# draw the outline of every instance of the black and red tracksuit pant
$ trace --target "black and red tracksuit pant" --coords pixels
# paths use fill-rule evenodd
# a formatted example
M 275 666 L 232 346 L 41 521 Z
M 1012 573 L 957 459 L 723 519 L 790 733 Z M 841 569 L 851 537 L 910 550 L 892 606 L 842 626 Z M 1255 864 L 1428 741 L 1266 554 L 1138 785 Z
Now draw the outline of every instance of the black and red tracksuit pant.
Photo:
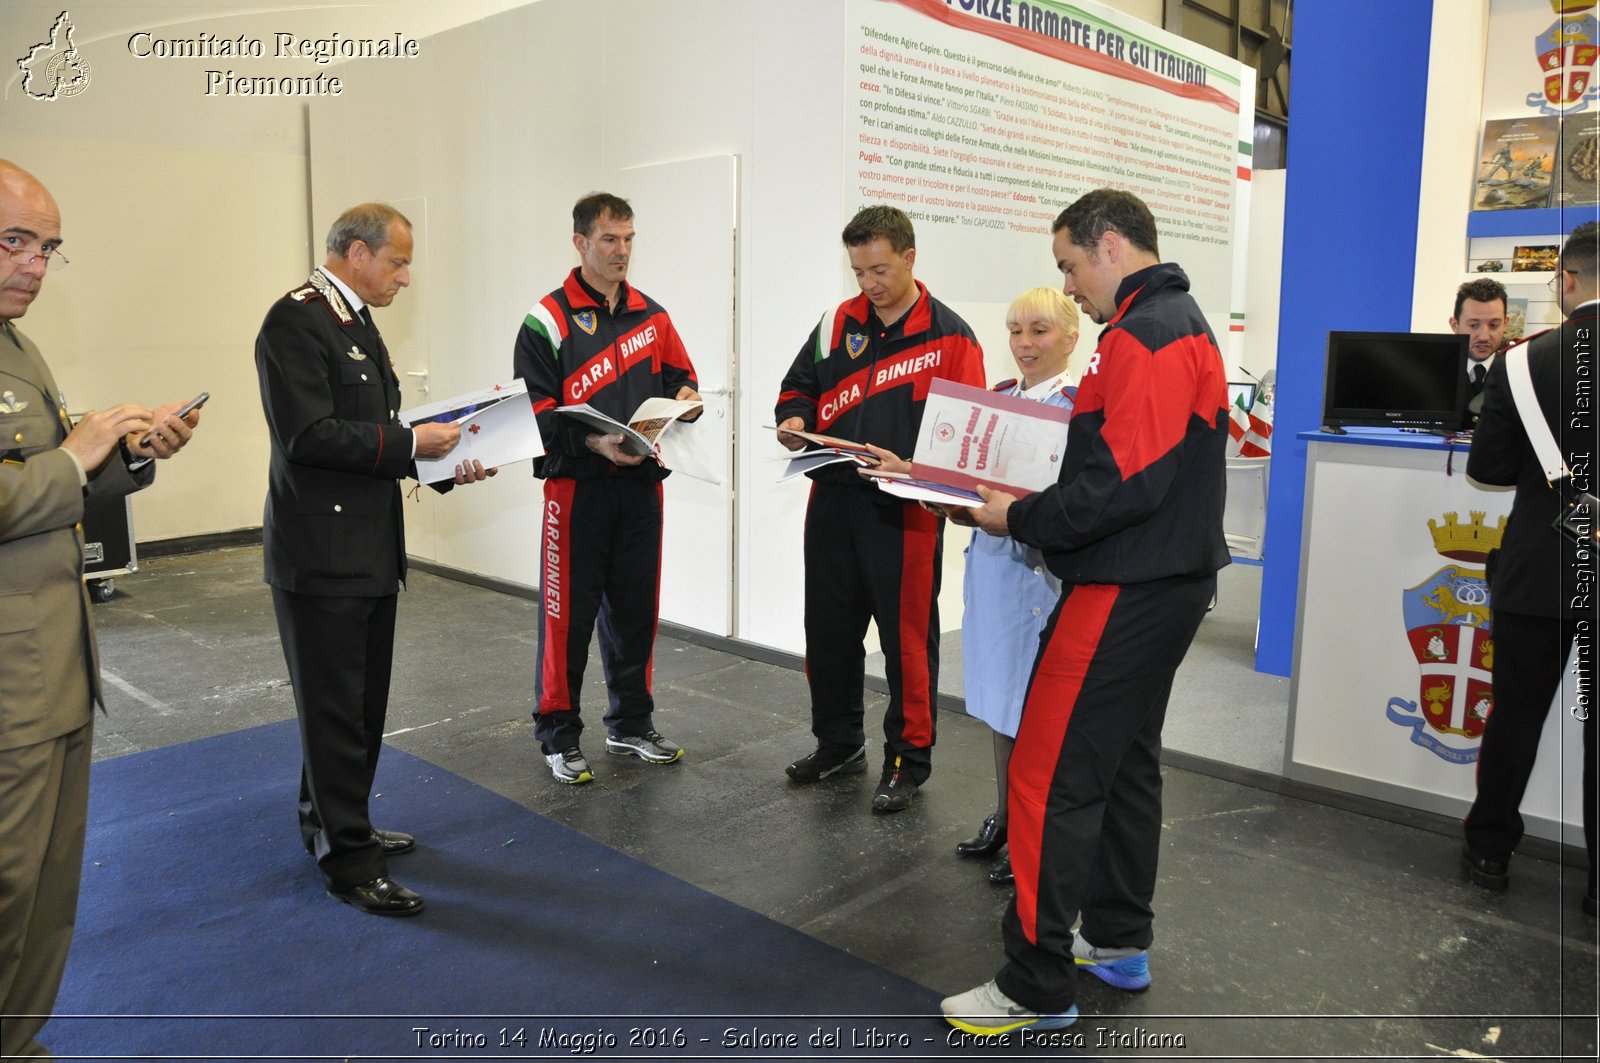
M 997 976 L 998 987 L 1016 1002 L 1043 1013 L 1062 1012 L 1075 1001 L 1074 924 L 1081 912 L 1081 933 L 1089 943 L 1102 948 L 1149 948 L 1161 825 L 1161 730 L 1174 677 L 1217 587 L 1215 574 L 1124 585 L 1069 585 L 1042 633 L 1008 772 L 1008 838 L 1017 892 L 1002 921 L 1006 963 Z
M 810 691 L 813 732 L 821 745 L 858 746 L 864 743 L 865 636 L 869 621 L 876 621 L 891 695 L 883 723 L 885 766 L 892 765 L 897 757 L 919 785 L 931 774 L 931 749 L 935 741 L 934 698 L 937 688 L 939 626 L 937 609 L 942 547 L 942 519 L 912 503 L 882 504 L 878 490 L 815 481 L 807 508 L 804 537 L 806 668 Z
M 541 612 L 535 673 L 535 734 L 545 754 L 576 747 L 581 733 L 580 696 L 591 636 L 598 620 L 600 652 L 610 702 L 603 722 L 616 735 L 641 735 L 653 728 L 652 664 L 658 618 L 662 528 L 662 492 L 661 483 L 613 476 L 589 479 L 554 478 L 545 481 L 540 541 Z

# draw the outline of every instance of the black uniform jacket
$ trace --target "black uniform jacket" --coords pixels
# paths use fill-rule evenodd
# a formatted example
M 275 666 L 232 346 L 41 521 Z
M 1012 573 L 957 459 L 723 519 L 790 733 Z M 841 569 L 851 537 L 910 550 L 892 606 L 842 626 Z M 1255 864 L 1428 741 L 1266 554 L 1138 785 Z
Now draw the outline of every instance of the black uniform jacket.
M 1230 563 L 1222 528 L 1228 424 L 1226 378 L 1219 349 L 1204 316 L 1189 292 L 1188 277 L 1175 263 L 1161 263 L 1125 276 L 1117 292 L 1118 311 L 1106 324 L 1076 394 L 1070 431 L 1058 483 L 1021 499 L 1008 510 L 1008 527 L 1014 539 L 1042 549 L 1049 569 L 1067 584 L 1131 584 L 1172 577 L 1207 575 Z
M 339 292 L 319 269 L 306 284 L 281 297 L 268 311 L 256 341 L 256 360 L 270 440 L 269 488 L 263 520 L 265 582 L 294 593 L 329 596 L 373 597 L 396 593 L 406 570 L 399 481 L 412 470 L 413 435 L 399 420 L 400 387 L 381 338 L 352 312 Z
M 1467 467 L 1468 476 L 1484 484 L 1517 487 L 1501 547 L 1489 556 L 1489 580 L 1493 607 L 1523 614 L 1550 618 L 1592 615 L 1595 560 L 1591 554 L 1581 566 L 1578 546 L 1552 527 L 1561 503 L 1561 494 L 1547 482 L 1521 422 L 1510 388 L 1504 354 L 1491 367 L 1485 383 L 1483 409 L 1473 436 Z M 1578 485 L 1594 493 L 1596 437 L 1594 394 L 1597 348 L 1600 343 L 1600 303 L 1581 307 L 1560 325 L 1532 338 L 1525 345 L 1535 395 Z

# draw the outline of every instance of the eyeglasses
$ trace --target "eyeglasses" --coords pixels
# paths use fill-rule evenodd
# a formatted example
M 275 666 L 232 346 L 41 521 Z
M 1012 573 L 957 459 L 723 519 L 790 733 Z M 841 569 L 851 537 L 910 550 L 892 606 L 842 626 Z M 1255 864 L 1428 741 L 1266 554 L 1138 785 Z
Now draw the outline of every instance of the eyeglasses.
M 1558 292 L 1563 275 L 1574 271 L 1564 268 L 1558 268 L 1554 274 L 1547 283 L 1547 289 L 1552 293 Z
M 0 253 L 4 253 L 13 262 L 21 266 L 27 266 L 39 259 L 43 258 L 47 269 L 58 270 L 65 268 L 69 265 L 69 260 L 56 248 L 36 251 L 25 248 L 8 248 L 0 247 Z

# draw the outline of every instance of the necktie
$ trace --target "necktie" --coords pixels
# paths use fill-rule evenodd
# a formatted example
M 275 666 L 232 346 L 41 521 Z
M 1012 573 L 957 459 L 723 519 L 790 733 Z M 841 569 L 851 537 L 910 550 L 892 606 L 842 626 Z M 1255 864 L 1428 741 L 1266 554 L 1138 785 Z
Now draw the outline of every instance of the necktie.
M 1485 367 L 1481 364 L 1475 364 L 1472 369 L 1472 379 L 1475 387 L 1481 387 L 1486 373 Z

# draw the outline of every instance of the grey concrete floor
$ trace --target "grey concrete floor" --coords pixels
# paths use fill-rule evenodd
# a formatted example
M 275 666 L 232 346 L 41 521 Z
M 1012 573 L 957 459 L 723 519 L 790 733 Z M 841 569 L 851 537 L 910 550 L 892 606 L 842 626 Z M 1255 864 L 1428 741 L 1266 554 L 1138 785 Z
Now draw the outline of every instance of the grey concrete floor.
M 1519 856 L 1509 893 L 1488 894 L 1459 878 L 1459 839 L 1444 826 L 1393 822 L 1169 766 L 1152 989 L 1132 996 L 1083 978 L 1085 1048 L 1101 1058 L 1302 1059 L 1467 1057 L 1505 1059 L 1595 1058 L 1599 953 L 1595 921 L 1581 914 L 1582 869 Z M 991 978 L 1001 959 L 997 925 L 1008 896 L 985 879 L 986 865 L 954 857 L 953 844 L 972 833 L 994 802 L 989 731 L 961 714 L 941 713 L 933 779 L 909 812 L 876 816 L 868 808 L 875 772 L 800 789 L 786 781 L 781 767 L 811 747 L 805 681 L 800 673 L 663 637 L 656 655 L 657 726 L 689 750 L 683 762 L 662 768 L 603 756 L 597 710 L 588 746 L 600 778 L 588 787 L 568 788 L 551 780 L 530 733 L 535 602 L 416 572 L 401 600 L 396 664 L 389 742 L 675 876 L 946 994 Z M 257 546 L 147 560 L 98 611 L 109 712 L 96 731 L 98 760 L 294 716 Z M 592 657 L 586 697 L 602 706 L 599 660 Z M 1160 1033 L 1182 1036 L 1182 1049 L 1138 1048 Z M 293 817 L 296 779 L 285 778 L 283 815 Z M 868 696 L 869 735 L 884 702 Z M 306 905 L 333 903 L 308 893 Z

